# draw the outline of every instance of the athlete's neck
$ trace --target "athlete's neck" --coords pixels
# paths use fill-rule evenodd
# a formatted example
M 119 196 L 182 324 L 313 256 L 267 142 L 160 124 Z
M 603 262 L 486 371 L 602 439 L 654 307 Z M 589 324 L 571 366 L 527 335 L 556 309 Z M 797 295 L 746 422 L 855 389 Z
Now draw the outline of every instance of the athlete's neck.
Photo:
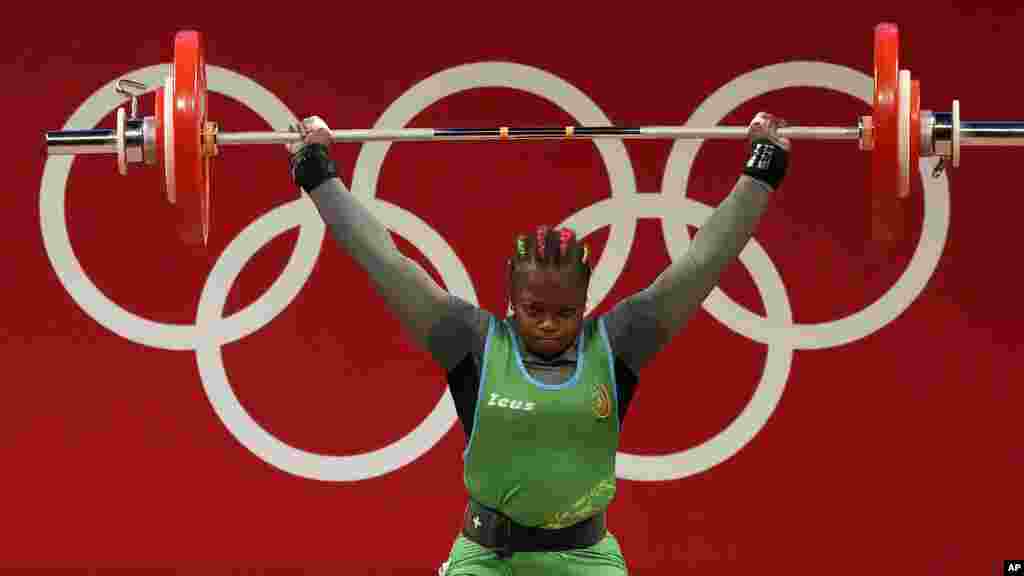
M 509 323 L 513 328 L 517 335 L 516 341 L 522 358 L 524 363 L 541 364 L 552 366 L 563 365 L 569 363 L 574 364 L 576 360 L 576 340 L 565 349 L 556 355 L 548 357 L 539 355 L 529 350 L 525 343 L 516 320 L 514 316 L 508 317 Z

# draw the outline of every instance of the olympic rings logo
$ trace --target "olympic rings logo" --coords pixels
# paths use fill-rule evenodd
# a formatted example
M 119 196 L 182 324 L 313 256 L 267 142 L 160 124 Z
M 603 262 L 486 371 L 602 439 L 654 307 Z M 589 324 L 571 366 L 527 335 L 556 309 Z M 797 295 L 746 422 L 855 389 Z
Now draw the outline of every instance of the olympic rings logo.
M 349 455 L 325 455 L 307 452 L 285 444 L 255 423 L 231 390 L 220 347 L 252 334 L 270 322 L 296 298 L 312 272 L 326 229 L 312 202 L 304 196 L 270 211 L 245 228 L 225 249 L 208 276 L 199 301 L 195 325 L 157 323 L 132 313 L 107 298 L 87 276 L 71 247 L 65 216 L 66 186 L 73 158 L 49 157 L 44 168 L 40 196 L 41 227 L 45 248 L 59 279 L 74 301 L 100 325 L 137 344 L 167 350 L 195 350 L 202 385 L 216 413 L 233 436 L 257 457 L 290 474 L 323 481 L 358 481 L 390 473 L 417 459 L 434 446 L 458 420 L 447 389 L 422 422 L 397 442 L 372 452 Z M 739 254 L 764 302 L 766 317 L 758 316 L 715 288 L 703 304 L 705 311 L 733 331 L 769 347 L 765 367 L 753 397 L 731 424 L 703 444 L 670 454 L 643 456 L 619 452 L 616 472 L 620 478 L 643 481 L 675 480 L 700 473 L 732 457 L 760 431 L 778 404 L 787 381 L 794 351 L 841 346 L 876 332 L 898 317 L 920 294 L 939 263 L 948 231 L 950 208 L 948 180 L 944 176 L 923 179 L 925 205 L 923 231 L 909 266 L 890 290 L 869 306 L 844 318 L 813 324 L 795 324 L 786 289 L 775 265 L 755 239 Z M 562 223 L 584 236 L 608 225 L 610 229 L 605 251 L 594 269 L 588 302 L 591 309 L 600 304 L 624 269 L 633 242 L 638 217 L 660 218 L 669 254 L 673 260 L 685 253 L 690 241 L 686 225 L 700 226 L 713 210 L 682 195 L 701 141 L 677 140 L 670 155 L 659 194 L 637 194 L 633 169 L 622 140 L 594 140 L 611 180 L 611 196 L 579 211 Z M 609 124 L 609 120 L 587 95 L 557 76 L 533 67 L 499 62 L 482 62 L 446 69 L 413 86 L 384 112 L 375 128 L 400 128 L 434 102 L 461 91 L 486 87 L 516 88 L 550 100 L 583 124 Z M 740 104 L 765 93 L 789 87 L 816 87 L 842 92 L 871 104 L 873 79 L 857 70 L 826 63 L 798 61 L 767 66 L 739 76 L 710 95 L 692 115 L 686 125 L 715 125 Z M 364 143 L 356 162 L 351 192 L 360 196 L 378 219 L 429 257 L 450 292 L 477 305 L 475 290 L 465 268 L 443 237 L 413 213 L 375 198 L 377 179 L 390 143 Z M 227 296 L 240 271 L 263 245 L 298 225 L 299 239 L 281 275 L 254 303 L 228 317 L 222 316 Z M 223 68 L 208 65 L 208 88 L 246 104 L 275 130 L 284 130 L 299 120 L 277 97 L 250 79 Z M 84 101 L 70 117 L 63 129 L 90 129 L 122 103 L 109 82 Z M 129 75 L 152 86 L 162 82 L 167 64 L 138 69 Z M 922 158 L 919 173 L 931 172 Z

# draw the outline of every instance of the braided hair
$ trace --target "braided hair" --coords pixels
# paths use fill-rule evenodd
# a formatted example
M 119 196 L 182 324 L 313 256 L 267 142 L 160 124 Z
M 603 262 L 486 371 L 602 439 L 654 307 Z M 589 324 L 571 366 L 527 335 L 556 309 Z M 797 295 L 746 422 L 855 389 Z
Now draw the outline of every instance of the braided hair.
M 510 286 L 514 285 L 517 273 L 529 268 L 552 270 L 570 273 L 579 282 L 581 287 L 585 287 L 589 281 L 591 272 L 589 246 L 579 242 L 574 231 L 566 228 L 556 228 L 541 224 L 530 234 L 518 234 L 515 238 L 513 255 L 509 260 L 509 272 Z

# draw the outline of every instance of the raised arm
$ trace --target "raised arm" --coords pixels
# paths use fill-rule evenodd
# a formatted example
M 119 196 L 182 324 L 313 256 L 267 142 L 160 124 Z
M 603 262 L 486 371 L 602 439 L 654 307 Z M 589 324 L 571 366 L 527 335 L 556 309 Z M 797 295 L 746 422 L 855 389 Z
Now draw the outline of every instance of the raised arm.
M 699 230 L 687 252 L 662 272 L 650 286 L 624 300 L 607 313 L 606 322 L 613 347 L 636 373 L 686 325 L 718 282 L 726 268 L 734 262 L 755 232 L 758 223 L 768 206 L 773 190 L 779 186 L 788 164 L 789 140 L 777 137 L 775 130 L 785 123 L 767 114 L 758 114 L 750 125 L 752 154 L 730 193 Z
M 312 199 L 336 244 L 352 257 L 367 273 L 377 292 L 385 301 L 418 346 L 427 351 L 446 369 L 450 369 L 470 351 L 481 328 L 480 311 L 442 289 L 421 266 L 398 250 L 389 232 L 357 198 L 347 191 L 339 179 L 328 153 L 331 142 L 327 125 L 316 116 L 305 120 L 301 128 L 306 134 L 303 145 L 291 148 L 292 178 Z

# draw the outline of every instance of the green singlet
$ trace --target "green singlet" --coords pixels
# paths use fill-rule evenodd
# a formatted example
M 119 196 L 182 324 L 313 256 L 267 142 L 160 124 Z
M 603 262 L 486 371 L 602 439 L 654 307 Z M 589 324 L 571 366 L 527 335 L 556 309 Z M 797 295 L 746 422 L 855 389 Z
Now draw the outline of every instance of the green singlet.
M 583 322 L 577 344 L 577 361 L 574 373 L 561 384 L 549 385 L 530 377 L 524 366 L 515 329 L 507 320 L 492 320 L 486 342 L 474 425 L 464 456 L 464 482 L 471 497 L 523 525 L 550 529 L 570 526 L 603 512 L 616 494 L 615 459 L 619 441 L 618 411 L 612 355 L 602 321 L 590 319 Z M 627 572 L 617 540 L 610 532 L 602 541 L 586 549 L 560 552 L 518 552 L 504 559 L 459 535 L 448 558 L 446 575 L 467 574 L 578 574 L 621 575 Z

